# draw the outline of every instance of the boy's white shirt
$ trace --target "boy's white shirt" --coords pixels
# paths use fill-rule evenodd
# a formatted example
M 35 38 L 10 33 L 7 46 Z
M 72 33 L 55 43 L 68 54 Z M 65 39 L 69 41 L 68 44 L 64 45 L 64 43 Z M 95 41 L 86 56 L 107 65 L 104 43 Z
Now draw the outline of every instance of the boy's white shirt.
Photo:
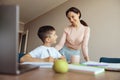
M 46 58 L 52 56 L 50 57 L 56 58 L 60 58 L 61 56 L 61 54 L 53 47 L 42 46 L 44 45 L 40 46 L 36 48 L 29 53 L 33 58 L 42 58 L 40 59 Z

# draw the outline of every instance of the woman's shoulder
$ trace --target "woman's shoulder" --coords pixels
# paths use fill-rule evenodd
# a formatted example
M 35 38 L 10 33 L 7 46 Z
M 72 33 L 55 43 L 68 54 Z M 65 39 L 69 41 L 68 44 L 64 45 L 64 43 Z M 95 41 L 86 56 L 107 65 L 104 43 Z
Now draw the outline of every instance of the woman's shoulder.
M 90 31 L 90 27 L 86 26 L 84 26 L 85 31 Z
M 90 33 L 90 27 L 86 27 L 85 25 L 84 29 L 85 27 L 85 33 Z

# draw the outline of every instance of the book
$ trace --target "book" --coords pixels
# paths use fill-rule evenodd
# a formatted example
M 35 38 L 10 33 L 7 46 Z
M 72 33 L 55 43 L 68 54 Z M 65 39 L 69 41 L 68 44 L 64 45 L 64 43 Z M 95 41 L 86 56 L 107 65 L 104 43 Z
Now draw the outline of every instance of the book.
M 93 61 L 89 61 L 81 64 L 84 64 L 82 65 L 91 66 L 96 66 L 94 67 L 98 66 L 96 67 L 101 67 L 105 68 L 105 70 L 109 71 L 107 70 L 112 71 L 120 71 L 120 63 L 109 63 L 97 62 Z
M 117 64 L 113 63 L 112 63 L 105 67 L 105 70 L 110 71 L 115 71 L 120 72 L 120 64 L 115 63 Z
M 78 72 L 91 74 L 95 75 L 105 72 L 105 69 L 103 68 L 95 67 L 91 66 L 87 66 L 78 64 L 79 65 L 73 64 L 69 64 L 69 70 L 72 71 L 77 71 Z

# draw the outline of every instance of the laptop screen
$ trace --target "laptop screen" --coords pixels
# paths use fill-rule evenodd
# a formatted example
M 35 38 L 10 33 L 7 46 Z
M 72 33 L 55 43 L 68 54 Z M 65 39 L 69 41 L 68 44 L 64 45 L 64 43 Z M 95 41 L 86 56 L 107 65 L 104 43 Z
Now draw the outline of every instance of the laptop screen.
M 18 68 L 17 61 L 18 63 L 18 37 L 19 21 L 19 6 L 15 5 L 0 5 L 0 73 L 16 73 L 16 72 Z

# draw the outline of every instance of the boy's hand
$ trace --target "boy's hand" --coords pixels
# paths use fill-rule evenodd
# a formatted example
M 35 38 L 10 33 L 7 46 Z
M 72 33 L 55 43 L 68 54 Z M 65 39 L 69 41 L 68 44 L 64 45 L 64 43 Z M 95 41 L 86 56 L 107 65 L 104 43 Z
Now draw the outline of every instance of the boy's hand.
M 66 61 L 66 60 L 65 56 L 62 56 L 58 59 L 61 59 L 65 61 Z
M 48 57 L 43 60 L 46 62 L 54 62 L 54 58 L 52 57 Z

